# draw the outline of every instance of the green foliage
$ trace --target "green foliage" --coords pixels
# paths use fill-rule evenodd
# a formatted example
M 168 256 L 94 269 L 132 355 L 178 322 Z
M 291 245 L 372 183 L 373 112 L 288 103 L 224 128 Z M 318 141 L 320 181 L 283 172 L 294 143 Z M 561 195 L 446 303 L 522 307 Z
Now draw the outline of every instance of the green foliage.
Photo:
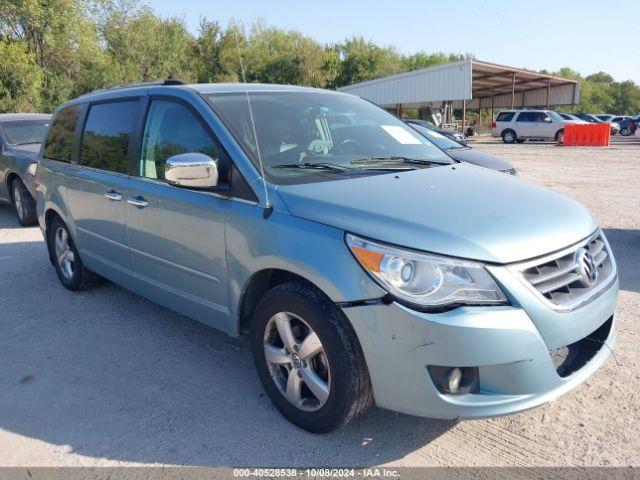
M 608 74 L 602 71 L 585 77 L 567 67 L 553 73 L 558 76 L 580 80 L 580 101 L 578 105 L 566 108 L 570 112 L 599 113 L 609 113 L 621 115 L 636 115 L 640 110 L 640 86 L 632 81 L 617 82 Z
M 407 71 L 425 68 L 474 57 L 467 53 L 422 52 L 406 55 L 391 46 L 380 46 L 361 37 L 353 37 L 332 45 L 324 45 L 298 32 L 266 27 L 260 22 L 247 29 L 234 21 L 224 27 L 214 20 L 202 19 L 197 35 L 191 35 L 183 20 L 174 17 L 162 18 L 136 0 L 0 0 L 0 111 L 52 110 L 56 105 L 86 92 L 116 84 L 174 78 L 197 82 L 236 82 L 242 80 L 241 57 L 247 81 L 304 85 L 325 88 L 333 88 Z M 640 112 L 640 86 L 630 81 L 617 82 L 604 71 L 585 77 L 568 68 L 562 68 L 556 75 L 581 80 L 581 103 L 574 109 L 579 111 L 633 114 Z
M 11 112 L 38 111 L 40 107 L 41 72 L 33 56 L 29 53 L 25 42 L 9 42 L 0 38 L 0 112 Z

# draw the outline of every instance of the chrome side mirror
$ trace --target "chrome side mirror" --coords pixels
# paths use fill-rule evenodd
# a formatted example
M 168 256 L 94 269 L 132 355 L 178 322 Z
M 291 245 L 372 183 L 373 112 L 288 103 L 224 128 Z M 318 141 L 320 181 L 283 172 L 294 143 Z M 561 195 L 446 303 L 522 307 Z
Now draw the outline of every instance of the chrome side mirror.
M 217 186 L 219 178 L 218 165 L 218 160 L 201 153 L 185 153 L 168 157 L 165 166 L 165 179 L 169 184 L 180 187 L 191 188 L 212 188 Z

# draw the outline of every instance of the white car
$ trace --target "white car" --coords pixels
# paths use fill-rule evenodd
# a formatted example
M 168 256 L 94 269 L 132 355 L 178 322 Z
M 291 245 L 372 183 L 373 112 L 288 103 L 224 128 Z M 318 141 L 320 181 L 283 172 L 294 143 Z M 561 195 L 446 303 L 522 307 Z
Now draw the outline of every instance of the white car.
M 557 113 L 550 110 L 508 110 L 500 113 L 496 118 L 492 125 L 492 137 L 501 137 L 505 143 L 522 143 L 526 140 L 530 139 L 553 140 L 562 143 L 564 136 L 564 127 L 568 124 L 575 124 L 580 122 L 573 120 L 566 120 Z

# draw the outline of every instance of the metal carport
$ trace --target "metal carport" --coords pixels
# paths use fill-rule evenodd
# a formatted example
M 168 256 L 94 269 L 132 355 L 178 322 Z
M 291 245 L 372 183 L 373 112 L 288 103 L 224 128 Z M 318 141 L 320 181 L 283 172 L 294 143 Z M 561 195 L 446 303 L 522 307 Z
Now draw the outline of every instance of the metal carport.
M 495 108 L 523 108 L 530 107 L 549 108 L 553 105 L 571 105 L 579 102 L 580 86 L 576 80 L 558 77 L 528 70 L 468 59 L 448 64 L 412 71 L 359 83 L 339 88 L 338 90 L 363 97 L 383 107 L 395 109 L 397 115 L 401 115 L 403 108 L 441 107 L 448 105 L 452 108 L 462 109 L 462 129 L 465 129 L 467 108 L 478 109 L 481 116 L 481 109 L 491 109 L 491 119 Z

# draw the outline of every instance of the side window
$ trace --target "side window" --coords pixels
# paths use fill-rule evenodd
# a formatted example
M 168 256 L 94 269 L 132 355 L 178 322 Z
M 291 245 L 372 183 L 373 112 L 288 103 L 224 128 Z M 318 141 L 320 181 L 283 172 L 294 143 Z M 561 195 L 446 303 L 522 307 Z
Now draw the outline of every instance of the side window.
M 74 136 L 79 116 L 79 107 L 74 105 L 61 109 L 56 116 L 49 131 L 46 141 L 44 151 L 44 158 L 70 163 L 72 156 L 72 149 Z
M 176 102 L 161 100 L 154 100 L 150 105 L 143 136 L 139 170 L 141 177 L 153 179 L 164 180 L 165 162 L 170 156 L 186 153 L 203 153 L 214 159 L 219 158 L 218 148 L 209 134 L 193 113 L 184 106 Z
M 126 173 L 128 169 L 128 149 L 139 103 L 135 100 L 91 105 L 83 134 L 80 161 L 82 165 L 113 172 Z
M 502 112 L 497 116 L 496 121 L 499 122 L 508 122 L 512 120 L 514 116 L 514 112 Z
M 533 112 L 521 112 L 518 116 L 516 122 L 534 122 L 537 114 Z
M 546 113 L 542 112 L 537 112 L 536 115 L 535 121 L 538 122 L 551 122 L 551 119 Z

